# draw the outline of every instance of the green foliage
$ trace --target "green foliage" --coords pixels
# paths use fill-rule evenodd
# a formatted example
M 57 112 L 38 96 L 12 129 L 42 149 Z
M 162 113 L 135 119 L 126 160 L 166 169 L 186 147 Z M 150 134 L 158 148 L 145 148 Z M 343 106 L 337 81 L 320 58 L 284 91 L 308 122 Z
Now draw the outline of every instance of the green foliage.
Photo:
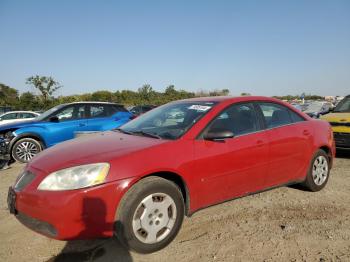
M 32 76 L 26 79 L 26 84 L 32 85 L 37 89 L 40 91 L 44 104 L 48 103 L 49 99 L 51 99 L 54 92 L 63 86 L 60 85 L 60 84 L 51 77 L 42 76 L 36 75 L 37 76 Z
M 212 96 L 227 96 L 231 92 L 227 89 L 216 89 L 212 91 L 205 91 L 201 90 L 195 93 L 182 90 L 177 90 L 173 84 L 166 87 L 164 92 L 158 92 L 153 89 L 151 85 L 147 84 L 140 87 L 137 91 L 127 90 L 118 90 L 114 92 L 106 90 L 102 90 L 91 93 L 76 95 L 53 97 L 53 93 L 59 88 L 61 87 L 58 82 L 54 81 L 51 77 L 45 77 L 35 76 L 27 79 L 27 83 L 32 85 L 40 91 L 41 95 L 35 95 L 30 92 L 26 92 L 19 95 L 17 90 L 15 89 L 0 83 L 0 106 L 9 106 L 14 109 L 39 111 L 48 109 L 56 105 L 67 103 L 82 101 L 100 101 L 113 102 L 129 106 L 146 104 L 159 105 L 167 103 L 171 101 L 197 97 Z M 289 100 L 300 99 L 300 95 L 288 95 L 275 97 L 284 100 Z M 304 96 L 306 100 L 312 100 L 323 99 L 323 97 L 309 94 Z M 248 93 L 241 93 L 241 95 L 251 95 Z
M 15 89 L 8 86 L 4 84 L 0 83 L 0 105 L 3 106 L 13 106 L 15 107 L 18 103 L 18 91 Z

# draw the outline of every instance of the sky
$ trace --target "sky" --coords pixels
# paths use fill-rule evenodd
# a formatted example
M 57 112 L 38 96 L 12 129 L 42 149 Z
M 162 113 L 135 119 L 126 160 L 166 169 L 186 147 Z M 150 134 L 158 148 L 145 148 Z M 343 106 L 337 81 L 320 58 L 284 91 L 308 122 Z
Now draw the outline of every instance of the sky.
M 166 0 L 122 1 L 81 1 L 55 0 L 33 1 L 0 0 L 0 82 L 24 92 L 35 90 L 24 83 L 25 79 L 35 74 L 51 76 L 63 85 L 56 95 L 80 94 L 100 90 L 115 91 L 125 89 L 136 90 L 144 84 L 150 84 L 156 91 L 164 91 L 165 87 L 172 84 L 178 89 L 195 92 L 200 90 L 229 89 L 232 95 L 248 92 L 254 95 L 279 95 L 294 94 L 343 95 L 350 94 L 350 0 L 267 0 L 263 1 L 243 0 L 211 0 L 171 1 Z

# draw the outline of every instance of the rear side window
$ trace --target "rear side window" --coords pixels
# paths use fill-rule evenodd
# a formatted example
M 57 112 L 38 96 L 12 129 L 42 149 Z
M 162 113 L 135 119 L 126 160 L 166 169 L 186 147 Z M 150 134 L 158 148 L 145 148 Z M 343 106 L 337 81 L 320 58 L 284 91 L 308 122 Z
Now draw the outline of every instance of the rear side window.
M 125 106 L 119 105 L 109 105 L 110 111 L 110 113 L 111 115 L 118 112 L 128 112 L 128 110 L 123 107 Z
M 9 120 L 16 119 L 17 118 L 17 114 L 15 113 L 11 113 L 7 114 L 3 116 L 2 115 L 2 120 Z
M 19 116 L 19 118 L 33 118 L 37 116 L 31 113 L 20 113 Z
M 255 112 L 254 106 L 248 102 L 243 104 L 239 104 L 233 105 L 226 109 L 218 116 L 214 120 L 210 125 L 209 130 L 229 130 L 233 132 L 235 136 L 256 132 L 259 129 Z
M 271 128 L 290 124 L 294 122 L 292 119 L 289 109 L 283 106 L 277 104 L 271 103 L 260 103 L 258 104 L 262 112 L 267 128 Z
M 90 117 L 93 118 L 97 118 L 108 117 L 109 115 L 109 113 L 106 105 L 91 105 L 90 108 Z

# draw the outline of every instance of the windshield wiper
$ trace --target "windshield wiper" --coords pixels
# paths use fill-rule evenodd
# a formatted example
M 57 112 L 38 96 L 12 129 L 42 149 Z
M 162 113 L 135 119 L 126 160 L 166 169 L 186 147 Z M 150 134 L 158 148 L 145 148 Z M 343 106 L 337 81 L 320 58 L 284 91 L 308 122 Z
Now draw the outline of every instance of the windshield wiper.
M 133 131 L 129 131 L 119 128 L 115 128 L 117 129 L 113 129 L 115 130 L 125 134 L 132 135 L 139 135 L 151 137 L 151 138 L 162 139 L 162 137 L 158 135 L 147 132 L 141 130 Z
M 136 134 L 142 134 L 140 135 L 151 137 L 151 138 L 162 139 L 162 137 L 158 135 L 147 132 L 140 130 L 138 131 L 134 131 L 131 133 Z
M 118 131 L 125 134 L 132 135 L 133 135 L 133 132 L 127 131 L 123 129 L 119 128 L 115 128 L 117 129 L 112 129 Z

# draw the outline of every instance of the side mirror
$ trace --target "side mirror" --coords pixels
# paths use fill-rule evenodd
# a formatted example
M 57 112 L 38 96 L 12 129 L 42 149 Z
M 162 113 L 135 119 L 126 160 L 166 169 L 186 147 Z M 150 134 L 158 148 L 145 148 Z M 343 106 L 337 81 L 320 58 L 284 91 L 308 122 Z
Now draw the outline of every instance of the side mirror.
M 49 121 L 52 122 L 58 123 L 59 122 L 59 118 L 57 116 L 53 116 L 49 118 Z
M 229 138 L 233 138 L 234 137 L 234 133 L 232 131 L 228 130 L 210 130 L 204 135 L 204 139 L 206 140 L 217 141 L 224 140 Z

